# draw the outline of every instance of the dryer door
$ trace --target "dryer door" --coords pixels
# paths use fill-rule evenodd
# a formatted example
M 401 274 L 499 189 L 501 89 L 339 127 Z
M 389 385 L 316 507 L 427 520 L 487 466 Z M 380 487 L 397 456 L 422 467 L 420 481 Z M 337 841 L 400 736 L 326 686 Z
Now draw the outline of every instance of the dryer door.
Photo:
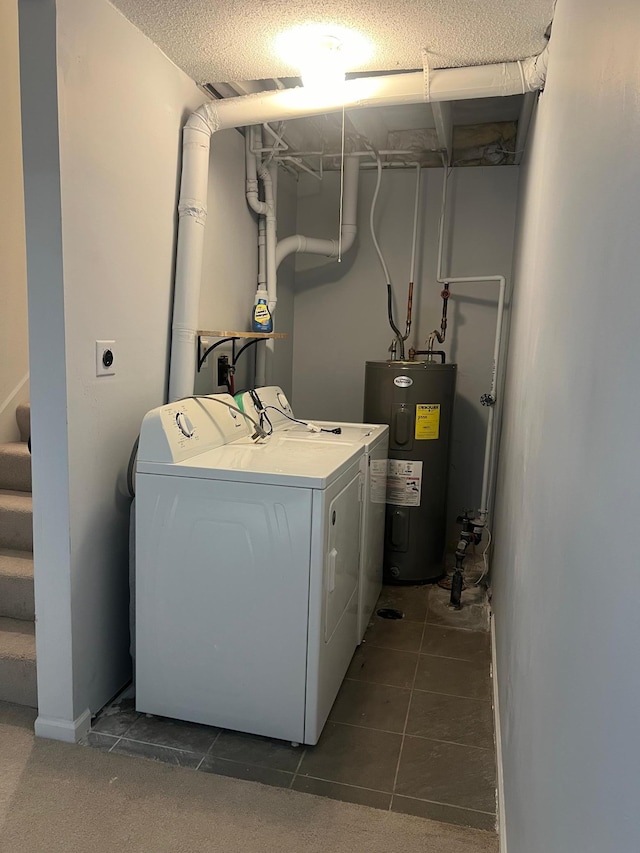
M 314 490 L 312 515 L 313 523 L 311 558 L 305 735 L 305 743 L 313 744 L 317 742 L 355 650 L 357 637 L 359 550 L 360 536 L 360 483 L 359 462 L 355 462 L 351 468 L 325 490 Z
M 328 542 L 325 575 L 325 594 L 324 639 L 326 643 L 330 641 L 357 588 L 358 580 L 360 512 L 360 480 L 357 476 L 328 504 Z

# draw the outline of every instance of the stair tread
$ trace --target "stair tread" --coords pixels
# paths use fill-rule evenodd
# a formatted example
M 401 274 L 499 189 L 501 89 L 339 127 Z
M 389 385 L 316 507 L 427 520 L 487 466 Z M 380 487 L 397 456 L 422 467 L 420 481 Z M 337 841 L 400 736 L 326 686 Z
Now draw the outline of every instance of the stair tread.
M 0 657 L 18 659 L 27 661 L 31 660 L 35 661 L 36 656 L 35 635 L 35 623 L 9 618 L 0 617 Z
M 22 491 L 0 489 L 0 507 L 14 509 L 21 511 L 30 511 L 32 506 L 32 494 Z
M 16 577 L 17 578 L 33 578 L 33 556 L 32 552 L 7 549 L 0 548 L 0 575 Z
M 0 443 L 0 453 L 2 452 L 15 453 L 24 456 L 29 457 L 30 455 L 27 443 L 20 441 L 18 442 L 8 442 Z

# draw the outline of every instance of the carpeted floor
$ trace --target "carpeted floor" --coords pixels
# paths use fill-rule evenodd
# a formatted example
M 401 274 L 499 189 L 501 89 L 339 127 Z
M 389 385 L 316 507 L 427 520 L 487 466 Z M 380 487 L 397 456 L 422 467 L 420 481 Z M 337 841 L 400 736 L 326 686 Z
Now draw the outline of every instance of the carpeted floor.
M 498 843 L 495 834 L 462 828 L 276 788 L 152 762 L 33 738 L 33 710 L 0 703 L 0 852 L 9 853 L 209 853 L 419 853 L 497 853 Z

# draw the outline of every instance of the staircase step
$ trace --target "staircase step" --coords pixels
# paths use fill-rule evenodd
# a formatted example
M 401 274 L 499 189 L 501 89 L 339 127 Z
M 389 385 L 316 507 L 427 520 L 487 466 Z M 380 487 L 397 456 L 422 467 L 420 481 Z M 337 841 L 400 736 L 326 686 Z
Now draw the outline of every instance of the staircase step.
M 32 499 L 29 493 L 7 490 L 0 490 L 0 548 L 24 551 L 33 551 L 32 514 Z
M 30 436 L 30 404 L 20 404 L 16 410 L 16 419 L 20 434 L 21 441 L 26 443 Z
M 0 617 L 31 621 L 35 619 L 33 568 L 33 555 L 29 552 L 6 550 L 0 549 Z
M 0 701 L 10 702 L 37 708 L 36 654 L 35 645 L 35 627 L 33 623 L 0 617 Z
M 0 444 L 0 489 L 14 490 L 31 492 L 31 457 L 27 445 L 21 441 L 12 443 Z

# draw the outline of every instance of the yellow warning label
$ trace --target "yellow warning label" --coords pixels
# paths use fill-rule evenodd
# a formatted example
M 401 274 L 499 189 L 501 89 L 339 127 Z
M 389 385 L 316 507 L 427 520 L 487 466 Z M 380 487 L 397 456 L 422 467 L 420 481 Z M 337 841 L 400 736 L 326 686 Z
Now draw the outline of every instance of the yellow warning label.
M 440 404 L 416 404 L 415 437 L 416 440 L 431 440 L 439 438 L 440 410 Z

